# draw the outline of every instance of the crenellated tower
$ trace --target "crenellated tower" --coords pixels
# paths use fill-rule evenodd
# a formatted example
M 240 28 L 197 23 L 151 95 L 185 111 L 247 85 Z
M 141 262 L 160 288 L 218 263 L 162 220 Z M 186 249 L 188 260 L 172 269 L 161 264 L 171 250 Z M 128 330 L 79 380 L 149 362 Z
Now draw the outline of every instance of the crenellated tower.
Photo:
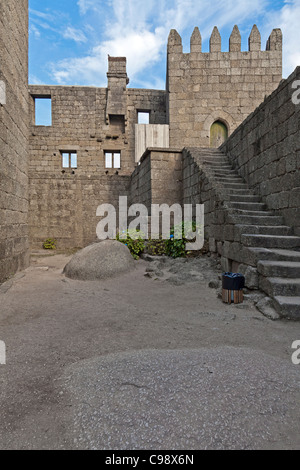
M 255 24 L 250 34 L 248 51 L 241 51 L 241 36 L 238 26 L 235 24 L 229 40 L 229 52 L 222 52 L 222 39 L 217 26 L 213 29 L 209 43 L 209 53 L 202 52 L 202 36 L 197 26 L 194 30 L 190 42 L 190 53 L 183 53 L 182 40 L 178 32 L 172 29 L 169 36 L 167 55 L 167 76 L 168 110 L 170 129 L 170 146 L 175 147 L 189 146 L 212 147 L 217 146 L 243 122 L 252 111 L 269 95 L 276 89 L 282 78 L 282 34 L 280 29 L 274 29 L 267 42 L 266 50 L 261 49 L 261 35 Z

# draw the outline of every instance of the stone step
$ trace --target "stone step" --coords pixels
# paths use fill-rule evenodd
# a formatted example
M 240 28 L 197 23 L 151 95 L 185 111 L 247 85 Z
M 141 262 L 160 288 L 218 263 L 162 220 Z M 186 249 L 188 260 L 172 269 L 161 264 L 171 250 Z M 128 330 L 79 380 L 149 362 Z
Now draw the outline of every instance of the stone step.
M 241 183 L 237 182 L 238 183 L 230 182 L 225 182 L 221 181 L 222 184 L 225 189 L 248 189 L 247 185 L 245 183 Z
M 274 304 L 276 309 L 281 316 L 285 318 L 296 320 L 300 320 L 300 297 L 298 296 L 278 296 L 274 297 Z
M 240 201 L 242 202 L 230 202 L 230 206 L 237 209 L 247 210 L 254 211 L 263 211 L 267 209 L 267 208 L 266 204 L 259 202 L 244 202 Z
M 230 164 L 229 160 L 225 157 L 221 155 L 198 155 L 197 159 L 198 158 L 204 161 L 205 160 L 209 161 L 210 162 L 214 162 L 214 161 L 228 164 L 229 166 Z
M 229 167 L 231 168 L 229 164 L 223 160 L 209 159 L 205 158 L 205 159 L 201 161 L 207 165 L 217 165 L 223 168 L 224 166 Z
M 261 200 L 261 198 L 259 196 L 250 194 L 248 195 L 234 194 L 230 194 L 229 198 L 231 202 L 260 202 Z
M 223 171 L 221 170 L 217 170 L 213 169 L 214 171 L 214 177 L 217 179 L 238 179 L 243 181 L 244 182 L 243 178 L 235 172 L 231 170 L 227 170 Z
M 230 183 L 237 184 L 235 183 L 241 184 L 245 184 L 243 180 L 242 179 L 238 177 L 234 177 L 230 176 L 231 177 L 217 177 L 216 176 L 215 181 L 223 184 L 224 183 Z
M 273 213 L 271 215 L 267 216 L 266 217 L 265 212 L 261 215 L 245 214 L 242 213 L 240 214 L 233 213 L 232 216 L 233 219 L 236 224 L 251 225 L 256 225 L 261 226 L 265 225 L 270 226 L 278 226 L 283 225 L 284 221 L 283 217 L 281 216 L 274 216 Z
M 231 167 L 227 169 L 221 168 L 219 171 L 218 167 L 214 167 L 213 170 L 215 173 L 216 174 L 220 173 L 220 176 L 232 175 L 236 175 L 237 174 L 235 170 Z M 229 166 L 229 163 L 228 164 Z
M 254 234 L 275 235 L 283 235 L 285 236 L 294 234 L 291 228 L 287 226 L 275 225 L 254 225 L 236 224 L 236 226 L 241 233 L 244 234 Z
M 299 278 L 300 280 L 300 262 L 288 261 L 259 261 L 257 265 L 258 272 L 263 276 L 268 277 L 280 277 L 292 279 Z
M 232 214 L 248 216 L 263 217 L 270 217 L 274 216 L 275 217 L 272 211 L 256 211 L 246 210 L 229 207 L 229 212 L 231 208 Z
M 214 168 L 215 169 L 225 169 L 232 170 L 232 166 L 228 163 L 225 161 L 221 162 L 215 161 L 213 159 L 211 160 L 203 160 L 203 162 L 207 163 L 207 166 L 210 166 Z
M 227 158 L 227 157 L 223 152 L 218 149 L 214 149 L 209 147 L 205 148 L 204 147 L 202 148 L 197 148 L 198 154 L 203 155 L 219 155 L 225 157 L 223 158 Z
M 281 277 L 277 278 L 273 278 L 260 276 L 259 283 L 259 288 L 265 292 L 271 297 L 280 296 L 300 296 L 300 279 L 285 279 Z
M 257 248 L 253 248 L 248 248 L 251 258 L 252 254 L 257 261 L 257 263 L 264 260 L 275 261 L 293 261 L 300 262 L 300 252 L 292 250 L 278 249 Z
M 246 246 L 272 248 L 291 248 L 300 247 L 300 238 L 295 236 L 278 236 L 270 235 L 243 234 L 241 237 L 241 242 Z
M 241 182 L 245 183 L 245 182 L 240 176 L 235 174 L 236 173 L 232 173 L 228 174 L 225 174 L 218 176 L 215 175 L 215 179 L 219 181 L 219 180 L 223 181 L 227 182 L 225 181 Z
M 223 164 L 225 165 L 223 166 L 211 165 L 207 165 L 214 173 L 216 172 L 220 172 L 226 174 L 235 174 L 235 172 L 233 171 L 231 166 Z
M 222 188 L 222 191 L 227 194 L 230 195 L 234 195 L 238 197 L 240 196 L 238 195 L 246 195 L 244 196 L 250 195 L 248 196 L 253 195 L 253 193 L 252 191 L 248 189 L 230 188 Z

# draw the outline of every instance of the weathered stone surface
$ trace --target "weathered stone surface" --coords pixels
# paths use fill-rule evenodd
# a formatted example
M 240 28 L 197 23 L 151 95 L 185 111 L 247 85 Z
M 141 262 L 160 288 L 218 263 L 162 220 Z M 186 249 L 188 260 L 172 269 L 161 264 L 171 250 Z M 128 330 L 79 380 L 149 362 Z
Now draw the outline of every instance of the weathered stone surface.
M 239 272 L 245 276 L 245 287 L 246 287 L 251 290 L 257 290 L 259 287 L 259 279 L 257 269 L 251 266 L 244 265 L 239 267 Z
M 135 263 L 133 258 L 128 248 L 123 244 L 117 241 L 111 240 L 105 240 L 87 247 L 77 253 L 67 265 L 64 270 L 64 274 L 71 279 L 84 280 L 103 280 L 120 275 L 134 269 Z
M 300 235 L 299 199 L 299 162 L 296 157 L 298 153 L 299 143 L 299 128 L 296 123 L 299 123 L 300 106 L 293 103 L 292 96 L 294 92 L 293 83 L 300 79 L 300 66 L 257 108 L 233 134 L 221 148 L 229 157 L 231 163 L 240 175 L 246 180 L 248 187 L 252 189 L 266 201 L 269 209 L 275 210 L 278 216 L 283 216 L 286 224 L 294 229 L 295 235 Z M 275 43 L 278 39 L 278 47 L 280 47 L 280 33 L 275 31 L 271 35 L 270 48 L 275 52 L 277 47 Z M 262 225 L 268 225 L 265 220 Z M 278 120 L 275 116 L 281 116 Z
M 254 25 L 251 32 L 249 39 L 249 51 L 260 51 L 261 49 L 261 36 L 259 31 L 256 25 Z
M 220 281 L 215 279 L 214 279 L 210 281 L 208 285 L 210 287 L 208 288 L 214 289 L 218 289 L 220 286 Z
M 291 362 L 285 361 L 261 351 L 230 346 L 215 348 L 201 348 L 197 350 L 148 350 L 123 352 L 78 362 L 67 369 L 63 377 L 73 407 L 74 427 L 78 449 L 117 449 L 121 450 L 154 449 L 260 449 L 279 448 L 284 436 L 290 436 L 289 440 L 296 448 L 299 441 L 297 432 L 299 415 L 299 381 L 298 372 Z M 123 427 L 119 423 L 126 423 L 126 436 Z
M 126 62 L 122 59 L 114 61 L 111 57 L 109 63 L 109 83 L 111 91 L 108 97 L 106 88 L 86 87 L 63 87 L 30 85 L 30 157 L 30 239 L 32 248 L 40 248 L 44 240 L 50 237 L 57 239 L 57 248 L 67 248 L 84 247 L 96 240 L 96 227 L 100 220 L 96 215 L 97 207 L 101 204 L 111 204 L 118 210 L 119 196 L 130 196 L 131 186 L 134 193 L 137 180 L 131 180 L 131 175 L 136 167 L 135 156 L 135 126 L 137 122 L 137 112 L 143 110 L 150 112 L 150 125 L 167 124 L 166 107 L 166 92 L 158 90 L 145 90 L 126 88 Z M 52 126 L 46 127 L 34 125 L 34 96 L 52 96 Z M 104 151 L 121 151 L 121 169 L 106 169 Z M 78 169 L 63 169 L 61 151 L 77 150 Z M 116 89 L 120 89 L 120 99 L 115 95 Z M 145 183 L 144 192 L 148 191 L 145 174 Z M 121 109 L 113 108 L 121 103 Z M 109 117 L 107 123 L 107 114 L 116 113 Z M 166 190 L 174 191 L 165 184 Z M 169 167 L 166 161 L 166 172 Z
M 264 315 L 268 318 L 272 320 L 277 320 L 281 317 L 279 315 L 274 308 L 273 300 L 268 297 L 265 297 L 256 304 L 257 309 Z
M 202 38 L 198 27 L 195 27 L 190 41 L 191 53 L 196 52 L 202 52 Z
M 257 26 L 253 28 L 249 41 L 249 52 L 241 51 L 241 37 L 238 29 L 235 25 L 230 40 L 230 52 L 221 52 L 221 37 L 218 29 L 214 28 L 210 41 L 210 53 L 201 53 L 201 36 L 197 27 L 191 38 L 191 53 L 183 53 L 181 37 L 174 30 L 170 35 L 168 47 L 168 67 L 167 80 L 170 133 L 170 145 L 177 147 L 189 146 L 194 147 L 210 147 L 210 128 L 216 120 L 226 124 L 229 135 L 247 118 L 264 99 L 276 89 L 280 82 L 282 74 L 282 41 L 279 33 L 272 37 L 272 50 L 261 51 L 261 38 Z
M 231 34 L 229 41 L 229 51 L 232 52 L 240 52 L 241 50 L 241 35 L 239 29 L 237 25 L 235 25 Z
M 28 221 L 28 140 L 29 136 L 28 107 L 28 48 L 28 1 L 13 0 L 9 2 L 1 0 L 0 5 L 0 142 L 0 283 L 11 276 L 18 270 L 27 267 L 29 262 Z

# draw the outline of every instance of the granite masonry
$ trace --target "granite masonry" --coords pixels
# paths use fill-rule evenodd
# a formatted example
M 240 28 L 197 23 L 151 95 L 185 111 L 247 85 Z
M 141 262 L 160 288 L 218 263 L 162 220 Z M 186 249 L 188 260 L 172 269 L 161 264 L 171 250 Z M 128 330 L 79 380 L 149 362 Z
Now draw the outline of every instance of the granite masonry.
M 29 99 L 28 90 L 28 22 L 27 11 L 28 7 L 27 0 L 14 0 L 8 1 L 0 0 L 0 86 L 1 90 L 0 103 L 0 283 L 18 270 L 27 267 L 29 260 L 28 224 L 28 139 L 29 135 L 28 122 L 28 103 Z
M 164 202 L 175 200 L 180 202 L 174 189 L 178 181 L 169 170 L 174 155 L 170 150 L 160 156 L 152 151 L 150 157 L 151 172 L 146 174 L 151 180 L 141 185 L 140 171 L 144 173 L 144 165 L 139 169 L 140 159 L 147 148 L 182 150 L 183 146 L 210 147 L 211 127 L 215 126 L 215 138 L 218 145 L 262 102 L 266 94 L 270 94 L 278 85 L 281 79 L 282 39 L 280 30 L 273 30 L 267 45 L 267 51 L 261 51 L 260 34 L 255 26 L 251 32 L 248 52 L 241 52 L 239 30 L 235 27 L 230 39 L 230 52 L 222 53 L 220 38 L 215 27 L 210 42 L 210 53 L 201 53 L 201 37 L 197 27 L 192 35 L 190 54 L 182 54 L 181 38 L 176 31 L 171 30 L 168 42 L 167 91 L 134 89 L 128 88 L 129 80 L 126 70 L 126 59 L 122 57 L 108 57 L 108 88 L 51 86 L 29 86 L 30 100 L 30 238 L 32 247 L 39 248 L 43 240 L 49 237 L 57 239 L 62 248 L 83 246 L 95 240 L 96 207 L 104 202 L 118 206 L 118 195 L 131 195 L 131 202 L 135 202 L 133 196 L 138 181 L 138 192 L 145 194 L 151 188 L 153 200 Z M 35 105 L 37 99 L 51 99 L 52 113 L 51 126 L 36 126 Z M 62 168 L 62 157 L 63 153 L 76 154 L 77 158 L 76 168 Z M 115 152 L 120 154 L 121 161 L 117 168 L 107 168 L 106 154 Z M 149 124 L 138 124 L 139 113 L 149 114 Z M 161 187 L 158 198 L 154 189 L 155 185 Z M 136 202 L 144 201 L 137 197 Z
M 282 35 L 280 29 L 273 30 L 263 51 L 259 32 L 255 24 L 250 34 L 248 51 L 241 51 L 241 37 L 238 27 L 234 27 L 229 40 L 229 52 L 222 52 L 222 39 L 216 26 L 211 35 L 209 53 L 202 52 L 202 37 L 197 27 L 191 35 L 190 53 L 184 53 L 181 38 L 176 30 L 171 30 L 167 47 L 167 71 L 166 90 L 130 89 L 125 57 L 108 57 L 107 88 L 97 87 L 29 85 L 27 81 L 28 53 L 28 3 L 22 0 L 7 2 L 0 0 L 1 25 L 0 36 L 0 176 L 0 282 L 27 265 L 29 248 L 40 249 L 47 238 L 56 239 L 58 248 L 84 247 L 96 240 L 97 208 L 102 203 L 112 204 L 117 210 L 120 196 L 127 196 L 130 204 L 145 203 L 151 219 L 151 204 L 205 204 L 205 236 L 209 241 L 210 251 L 221 257 L 223 270 L 237 270 L 246 273 L 247 288 L 263 290 L 272 300 L 272 305 L 282 316 L 300 319 L 300 250 L 299 105 L 292 102 L 293 86 L 299 79 L 299 66 L 287 80 L 282 80 Z M 47 125 L 38 121 L 38 105 L 44 100 L 51 105 L 51 118 Z

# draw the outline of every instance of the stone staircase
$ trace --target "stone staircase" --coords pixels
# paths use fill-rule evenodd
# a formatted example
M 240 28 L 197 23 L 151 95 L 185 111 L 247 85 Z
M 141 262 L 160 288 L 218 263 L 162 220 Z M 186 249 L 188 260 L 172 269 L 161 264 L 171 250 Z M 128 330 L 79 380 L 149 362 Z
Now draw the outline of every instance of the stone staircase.
M 285 225 L 283 217 L 269 210 L 260 197 L 251 190 L 240 175 L 232 168 L 226 155 L 217 150 L 211 149 L 202 149 L 197 152 L 196 160 L 200 170 L 213 185 L 219 200 L 223 200 L 226 221 L 234 224 L 234 240 L 229 241 L 232 247 L 231 252 L 235 252 L 235 247 L 240 247 L 240 262 L 256 268 L 258 275 L 258 287 L 272 299 L 273 306 L 282 317 L 300 320 L 300 237 L 294 235 L 291 227 Z M 237 262 L 239 261 L 239 254 L 234 253 L 233 259 Z M 227 240 L 221 240 L 224 244 Z

